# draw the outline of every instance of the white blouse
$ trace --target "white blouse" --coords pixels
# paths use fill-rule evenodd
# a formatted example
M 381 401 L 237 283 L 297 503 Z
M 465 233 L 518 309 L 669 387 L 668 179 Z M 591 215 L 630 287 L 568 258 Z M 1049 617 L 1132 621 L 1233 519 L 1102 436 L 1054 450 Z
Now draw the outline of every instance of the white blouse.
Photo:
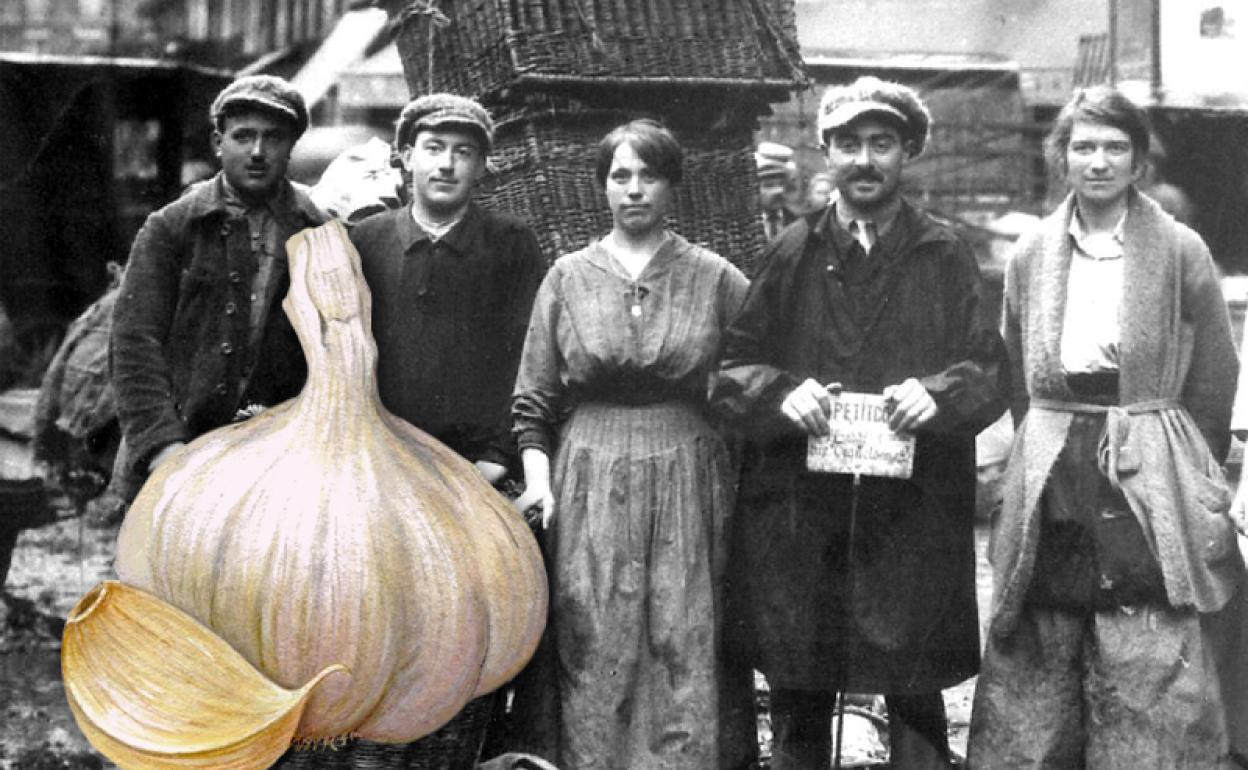
M 1122 297 L 1125 214 L 1111 233 L 1087 234 L 1077 213 L 1071 218 L 1070 233 L 1073 243 L 1061 346 L 1061 360 L 1066 372 L 1118 371 L 1119 366 L 1119 311 Z

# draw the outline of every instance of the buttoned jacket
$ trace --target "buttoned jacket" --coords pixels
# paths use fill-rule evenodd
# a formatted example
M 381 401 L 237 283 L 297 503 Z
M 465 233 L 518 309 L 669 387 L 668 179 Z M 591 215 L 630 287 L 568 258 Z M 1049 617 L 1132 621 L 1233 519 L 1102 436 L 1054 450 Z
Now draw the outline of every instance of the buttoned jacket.
M 152 455 L 170 443 L 189 440 L 229 422 L 240 408 L 253 404 L 272 405 L 297 394 L 306 376 L 306 365 L 294 331 L 280 306 L 290 283 L 285 249 L 275 254 L 272 279 L 275 284 L 261 330 L 254 334 L 251 325 L 252 282 L 258 268 L 246 217 L 231 215 L 225 201 L 221 174 L 192 187 L 177 200 L 149 216 L 134 241 L 115 309 L 111 341 L 111 368 L 124 440 L 128 443 L 130 466 L 119 470 L 142 476 Z M 280 245 L 300 230 L 323 223 L 327 218 L 311 201 L 304 190 L 285 181 L 271 205 Z

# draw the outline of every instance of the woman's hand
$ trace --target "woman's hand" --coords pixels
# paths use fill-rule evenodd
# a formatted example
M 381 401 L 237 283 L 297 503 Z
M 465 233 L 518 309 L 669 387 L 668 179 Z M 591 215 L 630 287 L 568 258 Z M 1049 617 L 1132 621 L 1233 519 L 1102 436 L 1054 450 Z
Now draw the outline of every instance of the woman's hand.
M 521 453 L 525 482 L 525 491 L 512 503 L 526 518 L 530 520 L 530 511 L 537 510 L 540 514 L 541 529 L 548 529 L 555 513 L 555 503 L 550 481 L 549 459 L 544 451 L 534 448 L 525 448 Z
M 474 463 L 476 468 L 486 481 L 496 487 L 504 478 L 507 472 L 506 466 L 486 460 L 479 460 Z
M 842 387 L 840 383 L 821 384 L 813 379 L 807 379 L 787 395 L 781 405 L 781 411 L 791 422 L 811 435 L 822 436 L 828 434 L 828 419 L 831 409 L 831 396 L 840 393 Z
M 540 514 L 540 521 L 542 529 L 547 529 L 554 515 L 554 501 L 553 494 L 548 485 L 544 486 L 537 484 L 527 484 L 524 492 L 512 503 L 528 520 Z

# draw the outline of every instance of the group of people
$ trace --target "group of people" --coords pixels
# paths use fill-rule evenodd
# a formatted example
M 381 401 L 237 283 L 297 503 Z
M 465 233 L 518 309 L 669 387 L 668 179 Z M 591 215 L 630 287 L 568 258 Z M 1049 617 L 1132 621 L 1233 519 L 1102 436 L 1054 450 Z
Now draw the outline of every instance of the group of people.
M 1227 451 L 1238 364 L 1216 270 L 1203 241 L 1135 189 L 1149 141 L 1143 112 L 1111 88 L 1083 91 L 1059 114 L 1047 148 L 1071 195 L 1016 251 L 1007 276 L 1004 319 L 989 317 L 975 258 L 965 242 L 902 195 L 903 171 L 926 145 L 931 116 L 911 88 L 870 77 L 826 90 L 816 124 L 834 192 L 830 202 L 778 228 L 753 277 L 666 227 L 682 177 L 682 148 L 671 130 L 644 118 L 614 128 L 588 159 L 613 217 L 610 233 L 549 265 L 526 223 L 472 202 L 495 137 L 490 115 L 471 99 L 442 93 L 418 97 L 400 113 L 391 153 L 405 184 L 403 204 L 362 219 L 350 229 L 371 295 L 380 395 L 387 408 L 460 452 L 492 483 L 523 479 L 516 507 L 533 515 L 547 557 L 552 600 L 546 640 L 514 685 L 513 733 L 560 768 L 749 768 L 757 759 L 754 670 L 769 681 L 774 770 L 829 767 L 838 692 L 877 693 L 886 697 L 892 768 L 951 767 L 942 690 L 978 674 L 968 761 L 973 768 L 1225 767 L 1230 759 L 1216 616 L 1234 607 L 1243 572 L 1221 463 Z M 140 478 L 195 436 L 296 394 L 306 367 L 280 303 L 288 284 L 284 239 L 326 217 L 284 173 L 291 149 L 309 122 L 302 98 L 283 80 L 256 75 L 228 85 L 211 107 L 220 172 L 150 217 L 135 241 L 115 309 L 111 354 L 129 474 Z M 892 431 L 915 438 L 910 478 L 856 476 L 807 470 L 808 439 L 828 434 L 832 404 L 843 392 L 883 395 Z M 986 650 L 981 654 L 975 592 L 975 435 L 1010 408 L 1018 428 L 991 550 L 996 586 Z

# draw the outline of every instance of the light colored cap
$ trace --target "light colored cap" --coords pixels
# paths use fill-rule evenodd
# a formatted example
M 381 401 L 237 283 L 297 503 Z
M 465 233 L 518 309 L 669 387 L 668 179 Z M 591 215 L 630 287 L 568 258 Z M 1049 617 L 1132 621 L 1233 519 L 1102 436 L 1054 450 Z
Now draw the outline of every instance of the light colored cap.
M 869 113 L 884 113 L 898 120 L 903 124 L 909 123 L 906 116 L 899 110 L 891 105 L 878 101 L 869 100 L 867 101 L 855 101 L 838 104 L 829 111 L 821 113 L 818 117 L 817 127 L 820 134 L 846 126 L 858 118 Z
M 818 110 L 816 124 L 821 146 L 826 146 L 831 133 L 870 113 L 875 113 L 896 122 L 911 159 L 921 154 L 927 142 L 931 117 L 925 105 L 913 89 L 903 84 L 870 76 L 864 76 L 848 84 L 830 86 L 825 90 Z
M 755 158 L 758 178 L 776 175 L 791 176 L 796 173 L 796 165 L 793 159 L 794 153 L 790 147 L 774 142 L 766 141 L 759 144 L 755 154 Z

